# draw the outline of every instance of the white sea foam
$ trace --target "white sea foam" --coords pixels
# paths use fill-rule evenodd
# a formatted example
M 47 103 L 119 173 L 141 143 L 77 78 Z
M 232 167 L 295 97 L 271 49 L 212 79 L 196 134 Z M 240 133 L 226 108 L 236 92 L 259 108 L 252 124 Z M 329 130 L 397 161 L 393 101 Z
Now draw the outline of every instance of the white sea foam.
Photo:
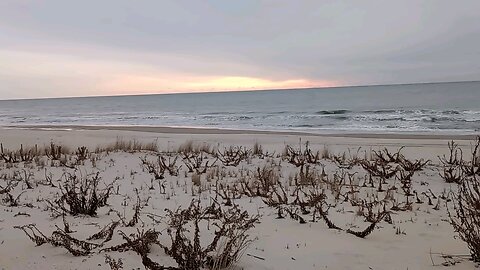
M 344 131 L 363 132 L 443 132 L 470 133 L 480 131 L 480 82 L 460 83 L 428 84 L 365 87 L 359 88 L 351 87 L 327 89 L 280 91 L 163 95 L 56 99 L 12 101 L 0 101 L 0 125 L 139 125 L 230 128 L 239 129 L 284 130 L 303 130 L 313 132 Z

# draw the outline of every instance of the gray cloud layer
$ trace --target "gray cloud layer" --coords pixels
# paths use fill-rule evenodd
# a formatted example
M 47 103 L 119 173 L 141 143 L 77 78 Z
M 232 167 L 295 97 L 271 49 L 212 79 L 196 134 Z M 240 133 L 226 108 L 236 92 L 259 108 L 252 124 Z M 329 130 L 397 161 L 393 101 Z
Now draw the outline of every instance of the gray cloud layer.
M 273 1 L 223 1 L 133 1 L 115 0 L 93 1 L 67 1 L 63 0 L 33 1 L 3 0 L 0 4 L 0 51 L 23 51 L 74 56 L 79 59 L 121 63 L 136 62 L 153 68 L 166 69 L 201 75 L 248 76 L 277 80 L 295 78 L 305 78 L 311 80 L 333 80 L 348 84 L 402 83 L 424 81 L 480 80 L 480 1 L 474 0 L 453 1 L 449 0 L 357 1 Z M 22 74 L 11 74 L 11 64 L 0 64 L 0 86 L 0 95 L 5 96 L 22 78 Z M 37 74 L 50 92 L 67 84 L 68 78 L 61 78 L 49 84 L 46 79 Z M 36 96 L 30 93 L 35 87 L 22 85 L 23 96 Z

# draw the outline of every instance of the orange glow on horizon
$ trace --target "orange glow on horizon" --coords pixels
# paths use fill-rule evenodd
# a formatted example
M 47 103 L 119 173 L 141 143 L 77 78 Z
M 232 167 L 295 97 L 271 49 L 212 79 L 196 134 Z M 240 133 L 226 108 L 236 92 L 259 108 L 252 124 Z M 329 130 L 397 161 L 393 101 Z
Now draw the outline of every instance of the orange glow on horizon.
M 198 77 L 173 75 L 168 77 L 160 76 L 125 75 L 118 76 L 99 87 L 105 89 L 110 94 L 141 94 L 164 93 L 212 92 L 233 91 L 277 89 L 309 88 L 314 87 L 331 87 L 340 85 L 337 81 L 299 79 L 279 80 L 272 80 L 252 77 L 232 76 L 224 76 L 226 77 L 214 76 Z
M 167 58 L 164 65 L 153 65 L 140 62 L 103 58 L 95 59 L 73 55 L 57 54 L 49 52 L 35 52 L 20 50 L 4 50 L 0 49 L 0 69 L 9 76 L 14 78 L 15 83 L 21 82 L 22 87 L 26 90 L 20 95 L 12 94 L 8 97 L 41 97 L 121 95 L 204 92 L 237 91 L 326 87 L 345 85 L 344 81 L 324 80 L 317 80 L 299 77 L 289 77 L 278 79 L 269 78 L 258 76 L 241 76 L 203 75 L 204 72 L 215 72 L 210 66 L 203 70 L 199 70 L 198 74 L 168 67 L 168 61 L 173 59 Z M 218 67 L 218 72 L 229 72 L 227 68 Z M 249 70 L 248 67 L 241 67 L 245 70 Z M 25 67 L 25 63 L 31 63 Z M 253 66 L 254 70 L 259 68 Z

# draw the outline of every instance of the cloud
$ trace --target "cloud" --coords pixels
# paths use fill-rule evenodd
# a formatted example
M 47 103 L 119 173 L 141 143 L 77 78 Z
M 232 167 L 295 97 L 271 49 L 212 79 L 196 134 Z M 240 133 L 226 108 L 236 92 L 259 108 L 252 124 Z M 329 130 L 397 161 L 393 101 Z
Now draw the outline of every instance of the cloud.
M 209 76 L 200 76 L 181 74 L 163 74 L 149 76 L 139 75 L 130 75 L 124 74 L 104 83 L 101 88 L 106 90 L 110 94 L 137 94 L 166 93 L 197 92 L 236 91 L 244 90 L 267 89 L 289 89 L 311 87 L 325 87 L 338 85 L 338 82 L 330 81 L 312 81 L 305 79 L 277 80 L 272 80 L 250 77 L 228 76 L 217 76 L 213 77 Z
M 480 80 L 480 24 L 476 23 L 480 15 L 480 1 L 464 0 L 461 4 L 445 0 L 366 1 L 352 2 L 308 0 L 296 1 L 269 0 L 259 1 L 194 1 L 174 0 L 133 2 L 124 0 L 86 1 L 61 1 L 5 0 L 0 2 L 0 98 L 16 96 L 86 95 L 93 93 L 114 93 L 116 87 L 121 93 L 155 91 L 163 85 L 176 91 L 188 91 L 187 87 L 218 89 L 230 85 L 235 89 L 251 84 L 253 88 L 291 86 L 329 85 L 333 83 L 346 84 L 408 83 L 419 81 Z M 70 88 L 64 89 L 69 79 L 72 83 Z M 130 82 L 123 86 L 118 82 Z M 21 90 L 12 92 L 12 88 Z
M 34 51 L 0 50 L 0 80 L 2 84 L 0 95 L 4 98 L 24 98 L 33 96 L 38 97 L 133 94 L 172 93 L 186 92 L 231 91 L 261 89 L 275 89 L 298 88 L 321 86 L 334 86 L 340 83 L 335 81 L 325 81 L 302 79 L 304 78 L 278 80 L 265 78 L 230 75 L 231 71 L 223 72 L 224 68 L 228 67 L 235 68 L 230 64 L 219 63 L 211 66 L 211 70 L 196 72 L 188 72 L 177 62 L 178 66 L 156 65 L 152 64 L 147 61 L 140 61 L 147 56 L 141 54 L 131 57 L 122 57 L 122 54 L 111 52 L 107 57 L 95 54 L 102 53 L 94 50 L 78 51 L 74 56 L 62 53 L 50 53 Z M 156 55 L 159 61 L 174 61 L 180 56 L 168 55 L 163 57 Z M 192 60 L 186 62 L 192 65 L 203 60 Z M 249 67 L 237 67 L 238 71 Z M 210 65 L 203 65 L 207 70 Z M 215 71 L 215 66 L 220 69 Z

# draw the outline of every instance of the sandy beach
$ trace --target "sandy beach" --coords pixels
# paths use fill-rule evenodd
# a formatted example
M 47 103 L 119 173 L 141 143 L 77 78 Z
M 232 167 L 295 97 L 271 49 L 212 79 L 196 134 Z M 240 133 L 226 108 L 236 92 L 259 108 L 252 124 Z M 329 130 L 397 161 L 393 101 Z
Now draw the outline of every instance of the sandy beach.
M 2 269 L 109 269 L 105 255 L 115 262 L 120 258 L 125 269 L 142 268 L 142 259 L 134 249 L 128 248 L 123 252 L 111 248 L 126 241 L 120 232 L 135 238 L 136 234 L 149 229 L 157 231 L 160 245 L 152 244 L 148 255 L 151 260 L 163 266 L 176 267 L 177 263 L 161 246 L 171 241 L 167 233 L 169 214 L 165 210 L 186 209 L 192 200 L 197 200 L 205 207 L 214 200 L 222 208 L 237 207 L 259 218 L 248 231 L 249 241 L 238 260 L 230 265 L 231 269 L 433 269 L 446 265 L 451 269 L 471 269 L 475 265 L 464 257 L 470 254 L 465 244 L 458 238 L 449 222 L 447 211 L 448 191 L 456 189 L 455 185 L 445 183 L 439 175 L 439 156 L 448 155 L 447 142 L 453 138 L 466 153 L 470 148 L 472 137 L 393 135 L 328 135 L 177 128 L 65 126 L 0 128 L 2 148 L 10 150 L 35 146 L 48 148 L 51 143 L 70 148 L 69 153 L 61 154 L 59 160 L 42 154 L 30 162 L 1 162 L 1 188 L 17 183 L 8 191 L 16 203 L 2 197 L 0 227 L 2 238 L 0 245 L 1 265 Z M 55 217 L 56 210 L 48 203 L 59 199 L 62 192 L 60 188 L 69 174 L 87 178 L 98 173 L 101 179 L 101 188 L 111 186 L 113 191 L 105 205 L 98 208 L 94 216 L 66 214 Z M 401 155 L 410 160 L 432 160 L 429 164 L 413 174 L 411 186 L 416 195 L 406 198 L 397 177 L 386 179 L 382 188 L 367 184 L 367 173 L 357 164 L 348 165 L 349 160 L 372 158 L 373 152 L 386 148 L 394 153 L 402 147 Z M 85 255 L 75 256 L 64 247 L 52 245 L 49 241 L 38 246 L 25 235 L 33 227 L 14 227 L 32 224 L 47 237 L 55 231 L 65 232 L 64 219 L 72 232 L 66 234 L 76 239 L 94 244 Z M 279 190 L 275 185 L 263 196 L 239 192 L 242 183 L 258 181 L 265 169 L 285 191 L 286 201 L 274 203 Z M 289 160 L 286 146 L 299 150 L 307 148 L 320 153 L 318 159 L 307 165 L 316 184 L 312 186 L 298 183 L 307 174 Z M 312 216 L 315 207 L 300 207 L 294 202 L 296 190 L 302 190 L 306 201 L 311 190 L 325 194 L 325 203 L 328 207 L 328 217 Z M 366 217 L 368 207 L 358 205 L 361 201 L 381 203 L 371 209 L 375 213 L 387 209 L 388 217 L 375 222 L 373 231 L 363 238 L 348 232 L 362 230 L 371 223 Z M 169 161 L 176 160 L 176 173 L 163 172 L 160 178 L 149 168 L 149 164 L 156 168 L 160 155 Z M 248 157 L 232 165 L 222 156 L 230 146 L 248 150 Z M 135 141 L 139 145 L 153 143 L 158 149 L 154 151 L 141 149 L 121 150 L 113 147 L 120 139 L 123 143 Z M 205 166 L 205 172 L 190 170 L 189 156 L 196 152 L 206 156 L 199 166 Z M 112 231 L 112 240 L 92 240 L 91 236 L 113 223 L 118 224 Z M 202 244 L 206 243 L 216 229 L 201 226 Z M 88 156 L 80 163 L 75 150 L 83 145 L 89 149 Z M 128 221 L 135 216 L 137 199 L 137 189 L 139 201 L 138 220 L 128 226 Z M 324 222 L 328 219 L 339 228 L 332 229 Z M 252 151 L 261 144 L 262 154 Z M 407 209 L 398 210 L 408 200 Z M 334 156 L 344 157 L 335 161 Z M 226 203 L 228 197 L 234 202 Z
M 103 144 L 110 143 L 118 137 L 128 140 L 136 140 L 147 142 L 157 139 L 161 147 L 168 148 L 170 143 L 174 147 L 188 140 L 212 143 L 251 145 L 257 142 L 267 145 L 276 150 L 282 149 L 287 144 L 298 144 L 299 140 L 308 141 L 314 144 L 329 146 L 341 152 L 351 149 L 377 147 L 390 147 L 398 148 L 403 146 L 406 150 L 411 149 L 414 156 L 418 147 L 430 149 L 421 153 L 430 159 L 434 158 L 448 150 L 446 146 L 449 141 L 454 140 L 462 147 L 470 147 L 471 141 L 477 136 L 473 135 L 415 134 L 393 133 L 389 134 L 363 133 L 359 134 L 353 133 L 346 133 L 318 134 L 304 132 L 241 130 L 205 128 L 165 127 L 137 126 L 87 126 L 65 125 L 23 125 L 21 126 L 6 126 L 0 130 L 4 145 L 15 147 L 22 143 L 27 145 L 38 144 L 47 144 L 53 141 L 74 146 L 86 146 L 93 147 Z
M 0 0 L 0 270 L 90 269 L 121 270 L 321 270 L 457 270 L 480 269 L 480 16 L 480 0 L 447 1 L 416 0 L 404 1 L 91 1 L 36 1 Z

